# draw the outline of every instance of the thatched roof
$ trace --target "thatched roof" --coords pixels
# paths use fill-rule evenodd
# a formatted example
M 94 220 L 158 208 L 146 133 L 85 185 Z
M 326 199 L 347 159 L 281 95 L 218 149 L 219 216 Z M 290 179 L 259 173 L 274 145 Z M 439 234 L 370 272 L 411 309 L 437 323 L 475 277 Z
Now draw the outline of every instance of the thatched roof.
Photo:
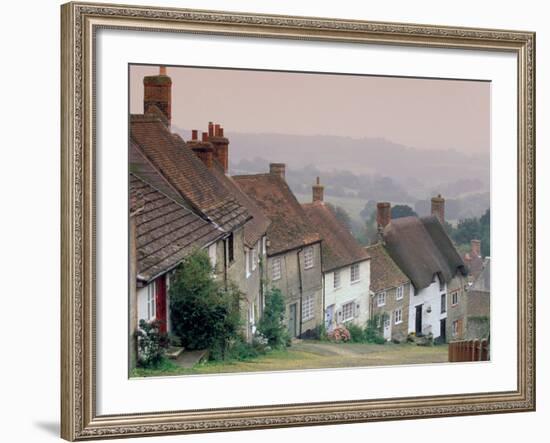
M 438 219 L 434 216 L 420 218 L 413 216 L 395 219 L 384 228 L 383 235 L 386 248 L 391 257 L 410 279 L 418 291 L 430 285 L 435 273 L 447 284 L 458 272 L 466 276 L 466 268 L 462 259 Z

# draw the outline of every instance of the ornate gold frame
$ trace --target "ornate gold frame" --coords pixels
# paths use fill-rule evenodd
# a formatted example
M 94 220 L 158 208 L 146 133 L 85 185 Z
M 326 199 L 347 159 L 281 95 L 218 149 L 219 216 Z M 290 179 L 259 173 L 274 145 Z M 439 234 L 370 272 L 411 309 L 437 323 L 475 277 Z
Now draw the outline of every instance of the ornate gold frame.
M 61 418 L 61 436 L 69 441 L 102 438 L 313 425 L 520 411 L 533 411 L 535 407 L 535 34 L 531 32 L 479 29 L 297 17 L 83 3 L 69 3 L 62 6 L 62 57 L 61 61 L 62 83 L 62 243 Z M 94 354 L 95 237 L 94 214 L 94 121 L 93 72 L 94 32 L 100 27 L 279 38 L 454 48 L 465 48 L 514 52 L 518 59 L 518 376 L 517 390 L 505 392 L 357 401 L 218 409 L 109 416 L 98 416 L 95 411 Z

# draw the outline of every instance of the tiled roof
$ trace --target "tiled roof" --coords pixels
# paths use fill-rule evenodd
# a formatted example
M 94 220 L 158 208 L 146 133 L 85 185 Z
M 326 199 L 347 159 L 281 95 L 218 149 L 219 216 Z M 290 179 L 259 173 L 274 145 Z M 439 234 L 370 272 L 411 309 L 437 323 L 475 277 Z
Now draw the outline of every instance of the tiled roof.
M 137 269 L 138 279 L 144 282 L 148 282 L 173 268 L 187 256 L 196 249 L 202 248 L 215 241 L 224 234 L 214 224 L 202 218 L 176 200 L 162 192 L 146 181 L 152 178 L 151 174 L 140 177 L 135 173 L 130 173 L 130 198 L 144 202 L 142 207 L 135 216 L 136 226 Z M 152 181 L 157 183 L 163 179 L 157 177 Z
M 227 232 L 243 225 L 251 216 L 245 207 L 239 203 L 236 197 L 230 194 L 224 186 L 185 143 L 179 136 L 171 133 L 161 118 L 154 113 L 143 115 L 131 115 L 130 136 L 131 142 L 166 180 L 173 189 L 197 212 L 203 214 Z
M 371 257 L 370 268 L 370 288 L 372 292 L 377 292 L 395 287 L 400 286 L 410 281 L 401 269 L 400 269 L 387 252 L 381 243 L 376 244 L 365 248 Z
M 271 222 L 267 232 L 269 241 L 267 254 L 272 255 L 320 241 L 320 237 L 318 233 L 311 225 L 303 209 L 284 180 L 278 174 L 261 174 L 236 176 L 232 177 L 246 195 L 261 209 L 263 213 Z
M 215 158 L 213 162 L 212 172 L 225 187 L 228 192 L 235 197 L 240 204 L 247 209 L 252 218 L 245 223 L 244 228 L 244 239 L 245 243 L 249 248 L 253 248 L 256 243 L 265 235 L 270 224 L 270 220 L 265 216 L 260 208 L 248 197 L 231 177 L 225 175 L 223 167 Z
M 346 266 L 361 261 L 367 260 L 369 256 L 366 250 L 360 246 L 356 240 L 349 231 L 336 217 L 331 209 L 321 201 L 302 205 L 310 222 L 318 231 L 322 239 L 322 264 L 323 272 L 325 272 Z
M 422 289 L 430 285 L 434 274 L 438 274 L 444 281 L 449 282 L 460 271 L 464 276 L 466 272 L 465 265 L 451 240 L 445 232 L 443 227 L 435 216 L 419 218 L 414 216 L 395 219 L 384 228 L 383 235 L 387 250 L 391 257 L 410 279 L 417 289 Z

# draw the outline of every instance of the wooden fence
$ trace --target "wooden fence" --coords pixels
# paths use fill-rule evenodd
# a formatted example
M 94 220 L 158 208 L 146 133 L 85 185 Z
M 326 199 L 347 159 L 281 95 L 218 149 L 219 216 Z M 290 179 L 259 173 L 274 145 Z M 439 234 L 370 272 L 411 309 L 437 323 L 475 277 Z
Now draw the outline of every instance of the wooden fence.
M 489 345 L 488 340 L 483 340 L 457 341 L 449 343 L 448 348 L 448 356 L 449 362 L 460 362 L 483 361 L 489 361 Z

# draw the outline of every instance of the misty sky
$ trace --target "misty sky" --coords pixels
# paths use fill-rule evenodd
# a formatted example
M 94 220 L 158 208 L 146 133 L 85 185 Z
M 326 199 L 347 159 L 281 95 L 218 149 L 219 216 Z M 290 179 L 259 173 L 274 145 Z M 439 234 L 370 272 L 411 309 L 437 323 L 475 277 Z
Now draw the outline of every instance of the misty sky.
M 334 135 L 355 137 L 381 137 L 403 145 L 424 149 L 454 149 L 463 153 L 488 155 L 490 146 L 490 83 L 474 81 L 438 80 L 341 75 L 291 73 L 193 68 L 167 68 L 167 73 L 172 79 L 172 124 L 182 129 L 206 131 L 208 120 L 224 125 L 226 136 L 231 137 L 231 132 L 250 133 L 270 133 L 308 135 Z M 130 70 L 130 112 L 143 113 L 143 76 L 158 73 L 158 67 L 132 66 Z

